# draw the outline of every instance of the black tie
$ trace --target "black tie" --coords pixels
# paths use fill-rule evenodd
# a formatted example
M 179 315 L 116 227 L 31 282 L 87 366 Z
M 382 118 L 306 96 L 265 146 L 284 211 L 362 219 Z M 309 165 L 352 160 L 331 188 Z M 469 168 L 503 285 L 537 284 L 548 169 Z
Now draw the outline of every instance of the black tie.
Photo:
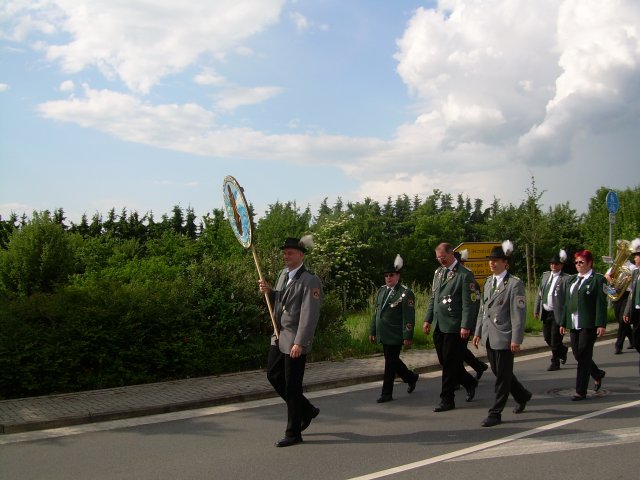
M 492 298 L 496 290 L 497 286 L 497 279 L 494 275 L 491 291 L 491 295 L 490 295 Z

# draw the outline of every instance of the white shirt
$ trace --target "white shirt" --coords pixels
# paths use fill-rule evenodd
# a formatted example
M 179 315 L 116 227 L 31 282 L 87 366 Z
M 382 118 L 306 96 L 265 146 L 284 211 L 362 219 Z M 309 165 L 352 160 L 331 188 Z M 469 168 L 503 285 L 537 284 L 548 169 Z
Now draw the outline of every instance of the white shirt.
M 590 270 L 582 277 L 578 276 L 578 281 L 574 282 L 572 286 L 570 292 L 572 296 L 574 290 L 591 276 L 594 270 Z M 578 311 L 571 314 L 572 320 L 572 329 L 581 329 L 579 322 L 579 318 Z
M 287 286 L 289 282 L 293 279 L 295 275 L 302 266 L 304 264 L 302 264 L 293 270 L 288 271 L 288 279 L 286 283 L 285 282 L 285 286 Z
M 543 304 L 543 308 L 547 311 L 553 311 L 553 293 L 561 272 L 552 272 L 551 277 L 548 281 L 552 283 L 551 284 L 547 298 L 542 300 L 545 302 Z

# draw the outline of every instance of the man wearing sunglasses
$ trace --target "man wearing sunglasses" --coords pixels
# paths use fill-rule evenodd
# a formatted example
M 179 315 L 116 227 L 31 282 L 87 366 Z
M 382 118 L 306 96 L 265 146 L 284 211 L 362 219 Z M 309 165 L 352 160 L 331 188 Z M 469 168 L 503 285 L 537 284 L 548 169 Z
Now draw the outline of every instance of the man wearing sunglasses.
M 400 284 L 400 274 L 403 264 L 402 258 L 397 254 L 395 261 L 384 270 L 385 285 L 381 286 L 375 296 L 375 309 L 372 319 L 369 338 L 370 342 L 377 342 L 383 345 L 385 362 L 383 383 L 381 396 L 377 399 L 377 403 L 383 403 L 393 400 L 393 387 L 396 374 L 408 385 L 407 392 L 412 394 L 419 376 L 408 368 L 400 358 L 402 346 L 410 347 L 413 339 L 415 319 L 415 295 L 407 286 Z

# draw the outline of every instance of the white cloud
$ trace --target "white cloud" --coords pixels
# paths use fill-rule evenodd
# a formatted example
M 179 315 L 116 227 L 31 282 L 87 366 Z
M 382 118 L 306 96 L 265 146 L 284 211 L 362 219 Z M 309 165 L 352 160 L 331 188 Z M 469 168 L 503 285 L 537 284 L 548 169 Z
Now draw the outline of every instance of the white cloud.
M 269 135 L 247 128 L 222 127 L 215 124 L 215 114 L 195 104 L 175 104 L 153 105 L 134 96 L 106 90 L 94 90 L 85 85 L 84 95 L 65 100 L 49 101 L 38 106 L 42 117 L 60 121 L 69 122 L 111 134 L 121 139 L 167 149 L 194 154 L 222 158 L 270 160 L 282 160 L 294 163 L 323 163 L 338 164 L 360 155 L 378 150 L 385 144 L 377 139 L 321 135 L 316 136 L 296 135 Z
M 200 85 L 212 85 L 217 86 L 225 84 L 226 81 L 224 77 L 220 75 L 216 72 L 211 69 L 205 69 L 200 73 L 194 76 L 194 82 Z
M 308 29 L 311 25 L 309 21 L 305 16 L 298 12 L 293 12 L 288 15 L 296 27 L 296 28 L 299 33 L 304 31 Z
M 567 0 L 561 6 L 558 17 L 558 62 L 563 71 L 555 81 L 555 96 L 547 103 L 545 116 L 519 139 L 520 153 L 524 159 L 533 163 L 551 163 L 564 162 L 571 156 L 574 143 L 583 136 L 614 134 L 623 127 L 640 130 L 640 118 L 637 114 L 640 108 L 640 6 L 638 2 L 618 0 L 603 1 L 597 0 Z
M 0 92 L 4 92 L 8 90 L 10 88 L 8 84 L 4 83 L 0 83 Z
M 43 46 L 49 60 L 59 62 L 65 73 L 77 73 L 89 67 L 97 67 L 107 78 L 120 78 L 132 91 L 147 93 L 164 76 L 182 71 L 204 54 L 221 55 L 241 46 L 242 41 L 277 21 L 285 0 L 192 0 L 186 9 L 183 1 L 148 2 L 137 0 L 59 0 L 55 3 L 45 2 L 11 12 L 13 20 L 11 38 L 22 39 L 33 29 L 46 33 L 53 33 L 61 30 L 70 35 L 70 41 L 55 45 L 47 44 Z M 54 27 L 51 19 L 57 20 Z
M 217 96 L 217 107 L 223 110 L 233 110 L 240 106 L 252 105 L 263 102 L 274 96 L 279 94 L 282 90 L 280 87 L 266 86 L 264 87 L 245 88 L 237 87 L 228 89 Z
M 59 89 L 62 92 L 71 92 L 75 90 L 75 86 L 74 82 L 70 80 L 65 80 L 67 81 L 64 81 L 60 84 Z

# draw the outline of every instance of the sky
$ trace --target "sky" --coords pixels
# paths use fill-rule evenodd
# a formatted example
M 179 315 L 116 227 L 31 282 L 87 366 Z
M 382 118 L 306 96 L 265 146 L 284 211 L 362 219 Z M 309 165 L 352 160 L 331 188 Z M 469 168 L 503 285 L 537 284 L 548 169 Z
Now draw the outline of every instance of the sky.
M 294 201 L 302 209 L 309 205 L 315 214 L 323 199 L 360 202 L 368 197 L 383 203 L 400 195 L 427 197 L 436 189 L 453 195 L 517 205 L 525 199 L 533 177 L 544 208 L 566 203 L 582 214 L 598 188 L 624 189 L 639 186 L 638 155 L 640 148 L 640 3 L 636 0 L 287 0 L 0 0 L 0 216 L 63 208 L 70 222 L 114 209 L 154 214 L 155 219 L 178 205 L 201 216 L 223 206 L 222 183 L 227 174 L 236 178 L 259 217 L 276 201 Z

